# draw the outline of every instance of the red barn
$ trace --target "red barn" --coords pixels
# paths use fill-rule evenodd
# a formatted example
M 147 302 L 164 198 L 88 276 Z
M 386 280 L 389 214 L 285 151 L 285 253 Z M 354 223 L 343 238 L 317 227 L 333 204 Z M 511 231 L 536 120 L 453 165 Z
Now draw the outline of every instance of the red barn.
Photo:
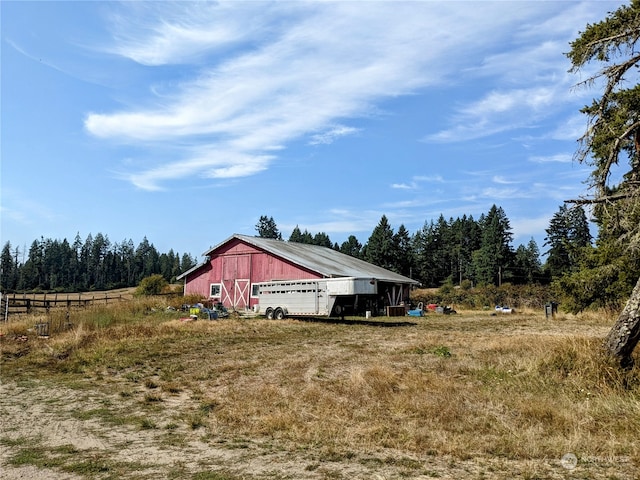
M 379 295 L 375 307 L 400 305 L 404 302 L 408 303 L 410 286 L 419 283 L 411 279 L 385 269 L 325 247 L 235 234 L 205 253 L 206 261 L 179 276 L 178 280 L 184 279 L 184 294 L 199 294 L 215 302 L 220 301 L 228 308 L 239 310 L 250 309 L 257 303 L 257 283 L 278 280 L 296 280 L 349 277 L 370 279 L 377 282 Z

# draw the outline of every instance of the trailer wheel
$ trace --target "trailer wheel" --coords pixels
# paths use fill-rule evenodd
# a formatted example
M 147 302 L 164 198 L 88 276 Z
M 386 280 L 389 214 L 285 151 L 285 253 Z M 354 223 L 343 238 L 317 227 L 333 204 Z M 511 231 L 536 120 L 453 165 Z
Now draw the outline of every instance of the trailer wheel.
M 274 310 L 271 308 L 267 308 L 267 309 L 265 313 L 266 318 L 272 320 L 270 319 L 274 319 Z
M 275 311 L 275 318 L 279 320 L 281 320 L 285 318 L 285 314 L 282 308 L 277 308 Z

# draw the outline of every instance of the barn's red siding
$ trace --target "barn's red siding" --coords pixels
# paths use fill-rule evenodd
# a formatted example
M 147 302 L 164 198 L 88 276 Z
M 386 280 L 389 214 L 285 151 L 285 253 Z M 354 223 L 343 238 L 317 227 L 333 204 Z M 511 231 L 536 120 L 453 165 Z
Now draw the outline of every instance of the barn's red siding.
M 185 294 L 197 294 L 213 300 L 219 300 L 227 307 L 233 307 L 238 309 L 251 308 L 257 303 L 257 298 L 251 297 L 251 288 L 254 283 L 275 280 L 289 280 L 298 279 L 321 278 L 320 274 L 305 269 L 245 243 L 238 239 L 233 239 L 211 252 L 209 262 L 185 277 Z M 220 296 L 210 298 L 211 284 L 221 285 Z

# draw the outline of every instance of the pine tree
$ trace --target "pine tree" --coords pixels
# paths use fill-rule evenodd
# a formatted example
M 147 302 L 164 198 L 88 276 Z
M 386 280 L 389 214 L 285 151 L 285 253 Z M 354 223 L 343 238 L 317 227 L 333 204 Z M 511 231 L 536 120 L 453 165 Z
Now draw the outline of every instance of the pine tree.
M 330 248 L 332 247 L 332 243 L 328 235 L 324 232 L 319 232 L 313 237 L 312 244 L 325 247 Z
M 539 250 L 537 244 L 532 237 L 526 246 L 520 244 L 514 253 L 514 263 L 513 267 L 514 273 L 514 283 L 523 284 L 530 284 L 542 281 L 542 270 Z
M 405 226 L 401 224 L 393 238 L 395 246 L 396 259 L 395 264 L 395 271 L 400 274 L 409 277 L 413 274 L 413 269 L 414 265 L 412 252 L 411 249 L 411 239 Z
M 458 280 L 460 284 L 465 279 L 469 280 L 473 278 L 473 252 L 480 248 L 481 240 L 480 228 L 477 222 L 470 216 L 463 215 L 463 217 L 455 221 L 452 227 L 454 231 L 454 236 L 457 247 Z
M 550 277 L 555 278 L 574 271 L 578 268 L 584 247 L 591 245 L 591 236 L 588 223 L 584 210 L 580 205 L 570 208 L 563 204 L 550 220 L 549 228 L 545 230 L 547 234 L 544 245 L 549 247 L 546 253 L 547 259 L 545 267 Z
M 260 217 L 258 222 L 255 227 L 258 234 L 258 237 L 282 240 L 282 237 L 273 218 L 264 215 Z
M 370 263 L 391 270 L 395 270 L 395 263 L 397 258 L 397 254 L 394 241 L 394 233 L 388 222 L 387 216 L 383 215 L 378 225 L 375 227 L 364 248 L 364 259 Z
M 434 266 L 434 258 L 433 253 L 435 250 L 436 239 L 435 224 L 431 221 L 425 223 L 421 229 L 412 237 L 412 247 L 417 276 L 414 275 L 424 286 L 431 287 L 439 286 L 441 280 L 436 273 Z
M 17 266 L 14 260 L 12 249 L 10 242 L 6 242 L 2 249 L 0 256 L 0 292 L 5 293 L 8 291 L 14 291 L 17 286 Z
M 339 251 L 344 254 L 357 258 L 361 258 L 362 252 L 362 245 L 354 235 L 350 235 L 347 240 L 340 245 Z
M 493 205 L 481 224 L 482 235 L 481 236 L 481 247 L 473 253 L 473 258 L 475 277 L 477 282 L 481 284 L 490 284 L 501 285 L 506 278 L 507 268 L 510 264 L 512 260 L 512 252 L 510 244 L 512 239 L 511 227 L 509 221 L 502 208 Z
M 190 254 L 185 253 L 182 257 L 181 262 L 181 273 L 183 273 L 194 267 L 196 264 L 196 262 Z
M 618 269 L 618 278 L 625 276 L 629 287 L 636 281 L 625 306 L 605 341 L 606 347 L 613 358 L 624 368 L 633 365 L 632 353 L 640 338 L 640 272 L 638 268 L 638 252 L 640 248 L 640 145 L 640 85 L 635 81 L 640 61 L 637 44 L 640 39 L 640 0 L 632 0 L 628 5 L 623 5 L 600 22 L 588 25 L 571 44 L 571 48 L 567 55 L 572 65 L 571 71 L 576 72 L 592 62 L 600 64 L 596 74 L 583 81 L 584 85 L 603 85 L 602 96 L 581 110 L 588 116 L 588 127 L 576 155 L 578 160 L 592 166 L 590 178 L 593 194 L 592 198 L 578 200 L 571 203 L 594 205 L 594 212 L 599 228 L 598 250 L 612 244 L 622 245 L 628 261 Z M 586 283 L 595 288 L 603 275 L 615 269 L 616 264 L 600 264 L 595 267 Z M 613 240 L 612 231 L 618 231 L 617 239 Z M 614 168 L 623 174 L 611 175 Z
M 292 231 L 292 232 L 288 240 L 290 242 L 299 243 L 303 243 L 302 239 L 303 241 L 302 233 L 298 225 L 296 225 Z

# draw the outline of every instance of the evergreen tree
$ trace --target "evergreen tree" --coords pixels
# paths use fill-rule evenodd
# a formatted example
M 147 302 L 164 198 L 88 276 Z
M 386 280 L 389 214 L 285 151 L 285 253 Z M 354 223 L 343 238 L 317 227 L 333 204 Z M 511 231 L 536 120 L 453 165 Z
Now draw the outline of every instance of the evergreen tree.
M 94 266 L 95 262 L 92 256 L 93 248 L 93 237 L 90 233 L 85 240 L 81 248 L 80 262 L 81 268 L 81 290 L 89 290 L 94 285 L 94 273 L 95 269 Z
M 590 164 L 592 168 L 590 178 L 594 193 L 593 198 L 574 202 L 579 204 L 592 203 L 599 228 L 599 251 L 604 245 L 608 249 L 618 249 L 624 252 L 627 261 L 622 265 L 600 263 L 591 270 L 589 278 L 583 278 L 583 285 L 602 291 L 602 277 L 615 270 L 619 279 L 625 278 L 626 288 L 619 289 L 619 296 L 630 294 L 626 304 L 605 342 L 612 357 L 623 367 L 633 366 L 632 352 L 640 339 L 640 270 L 638 260 L 640 245 L 640 119 L 640 85 L 636 82 L 640 58 L 637 45 L 640 38 L 640 0 L 632 0 L 628 5 L 623 5 L 600 22 L 588 25 L 571 44 L 571 50 L 567 53 L 572 65 L 572 71 L 576 72 L 592 62 L 599 62 L 595 76 L 583 80 L 585 85 L 603 85 L 603 95 L 581 110 L 588 116 L 588 128 L 581 140 L 581 147 L 577 153 L 578 160 Z M 620 232 L 615 241 L 607 230 Z M 611 175 L 614 168 L 622 172 Z
M 167 255 L 167 253 L 163 253 L 159 255 L 159 261 L 160 273 L 164 278 L 168 282 L 170 282 L 172 278 L 172 271 L 175 254 L 171 249 Z
M 29 248 L 26 259 L 20 267 L 20 271 L 18 279 L 18 290 L 33 290 L 42 288 L 41 284 L 43 257 L 41 243 L 39 240 L 34 240 Z
M 568 214 L 570 227 L 569 235 L 569 239 L 573 248 L 581 248 L 591 246 L 593 238 L 592 238 L 589 226 L 589 222 L 584 209 L 580 204 L 570 208 Z
M 341 253 L 357 258 L 361 258 L 362 249 L 362 245 L 354 235 L 350 235 L 347 240 L 342 243 L 339 250 Z
M 2 249 L 0 256 L 0 292 L 4 293 L 8 291 L 14 291 L 17 287 L 17 275 L 18 269 L 15 261 L 14 260 L 12 249 L 10 242 L 6 242 Z
M 463 215 L 462 219 L 456 219 L 452 224 L 453 236 L 456 247 L 454 251 L 455 259 L 457 266 L 457 272 L 458 282 L 461 283 L 463 279 L 469 280 L 473 279 L 473 265 L 472 260 L 473 256 L 473 252 L 479 249 L 481 241 L 480 229 L 478 223 L 470 216 Z
M 306 244 L 317 244 L 314 242 L 314 238 L 306 229 L 302 233 L 297 225 L 293 230 L 289 240 L 291 242 Z
M 80 289 L 82 276 L 81 265 L 81 257 L 82 241 L 78 231 L 71 246 L 70 265 L 70 284 L 66 287 L 72 291 L 76 291 Z
M 194 258 L 189 254 L 185 253 L 182 257 L 180 266 L 181 268 L 181 273 L 183 273 L 189 270 L 195 266 L 196 262 Z
M 572 208 L 562 205 L 550 221 L 549 227 L 545 230 L 547 234 L 544 245 L 549 247 L 546 253 L 547 257 L 545 268 L 549 276 L 554 278 L 576 270 L 584 247 L 591 245 L 591 237 L 588 222 L 584 210 L 580 205 Z
M 571 269 L 571 262 L 569 254 L 569 234 L 570 228 L 568 220 L 567 209 L 567 205 L 562 205 L 559 209 L 553 216 L 550 221 L 549 227 L 545 230 L 547 234 L 545 238 L 545 246 L 550 247 L 546 252 L 547 258 L 545 267 L 548 273 L 552 278 L 560 276 Z
M 324 232 L 319 232 L 313 237 L 312 244 L 325 247 L 330 248 L 332 247 L 332 243 L 328 235 Z
M 510 244 L 512 239 L 511 227 L 509 221 L 502 208 L 493 205 L 481 224 L 481 247 L 473 253 L 473 262 L 476 281 L 480 284 L 491 284 L 500 285 L 506 278 L 507 269 L 512 259 L 512 252 Z
M 370 263 L 391 270 L 395 270 L 397 255 L 394 239 L 394 233 L 388 222 L 387 216 L 383 215 L 378 225 L 375 227 L 364 248 L 364 259 Z
M 176 277 L 181 274 L 180 255 L 177 251 L 173 258 L 173 261 L 171 271 L 171 281 L 172 283 L 176 281 Z
M 298 225 L 296 225 L 292 231 L 292 232 L 288 240 L 290 242 L 299 243 L 303 243 L 302 239 L 303 241 L 302 233 Z
M 137 276 L 136 281 L 139 282 L 143 279 L 152 275 L 159 271 L 159 255 L 153 244 L 151 244 L 145 235 L 142 241 L 138 246 L 135 253 L 137 272 Z
M 260 217 L 258 222 L 255 227 L 258 234 L 258 237 L 282 240 L 282 237 L 273 218 L 264 215 Z
M 514 283 L 523 284 L 530 284 L 542 281 L 542 269 L 539 250 L 537 244 L 533 238 L 528 242 L 527 246 L 519 245 L 515 252 L 513 270 Z
M 412 247 L 416 269 L 417 278 L 424 286 L 431 287 L 435 287 L 440 285 L 442 279 L 435 270 L 435 258 L 434 253 L 436 249 L 437 241 L 436 227 L 433 221 L 425 222 L 422 228 L 412 237 Z
M 93 241 L 91 249 L 92 266 L 94 270 L 92 275 L 94 280 L 93 289 L 102 290 L 106 288 L 106 266 L 107 254 L 110 247 L 110 243 L 109 238 L 98 232 Z
M 450 227 L 443 215 L 441 214 L 436 222 L 433 235 L 431 258 L 431 263 L 434 273 L 438 280 L 438 283 L 442 283 L 450 277 L 451 271 L 451 250 Z
M 395 271 L 400 274 L 409 277 L 413 274 L 413 266 L 414 268 L 413 255 L 411 249 L 411 239 L 405 226 L 401 224 L 393 238 L 396 256 L 395 267 Z
M 93 289 L 109 289 L 135 285 L 142 279 L 145 272 L 167 276 L 172 280 L 181 273 L 183 263 L 185 271 L 196 265 L 190 254 L 184 254 L 181 263 L 179 255 L 170 250 L 168 254 L 160 255 L 152 244 L 145 238 L 136 250 L 131 239 L 112 245 L 106 235 L 98 233 L 95 238 L 90 233 L 84 244 L 77 233 L 71 246 L 66 238 L 61 240 L 40 238 L 32 243 L 28 257 L 23 264 L 18 264 L 19 252 L 17 248 L 12 253 L 9 242 L 4 248 L 0 257 L 2 264 L 2 289 L 10 288 L 14 290 L 32 290 L 36 289 L 72 292 Z

